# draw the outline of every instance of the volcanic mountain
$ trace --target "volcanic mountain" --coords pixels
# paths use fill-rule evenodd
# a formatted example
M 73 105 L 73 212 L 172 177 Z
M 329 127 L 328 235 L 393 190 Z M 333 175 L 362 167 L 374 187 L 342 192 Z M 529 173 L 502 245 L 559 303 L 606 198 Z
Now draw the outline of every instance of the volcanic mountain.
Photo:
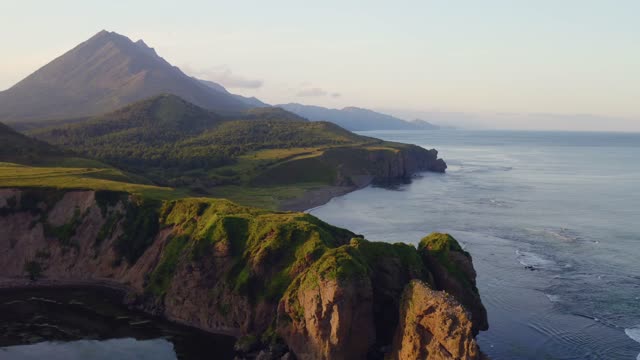
M 221 114 L 234 114 L 253 107 L 242 99 L 225 91 L 218 91 L 185 74 L 178 68 L 167 62 L 141 40 L 134 42 L 125 36 L 103 30 L 38 70 L 7 90 L 0 93 L 0 121 L 18 121 L 84 117 L 112 111 L 130 103 L 164 93 L 174 94 L 194 104 Z

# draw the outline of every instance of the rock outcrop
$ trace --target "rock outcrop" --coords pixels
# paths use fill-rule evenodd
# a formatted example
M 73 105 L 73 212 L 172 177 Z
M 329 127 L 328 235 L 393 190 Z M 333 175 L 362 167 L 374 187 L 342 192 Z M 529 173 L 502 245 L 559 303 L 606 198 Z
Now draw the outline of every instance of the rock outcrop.
M 278 320 L 278 332 L 299 359 L 353 359 L 362 358 L 375 342 L 375 331 L 373 319 L 373 296 L 370 281 L 364 277 L 359 277 L 346 282 L 335 279 L 318 278 L 316 284 L 307 284 L 310 280 L 306 277 L 303 281 L 303 287 L 286 297 L 281 304 Z M 308 276 L 319 276 L 319 274 L 313 273 Z
M 402 297 L 400 308 L 400 322 L 397 328 L 389 358 L 394 360 L 415 359 L 456 360 L 474 360 L 479 359 L 480 354 L 466 310 L 450 295 L 444 292 L 431 290 L 428 285 L 418 280 L 414 280 L 407 285 Z
M 469 275 L 469 269 L 461 270 L 448 278 L 432 257 L 439 259 L 430 243 L 423 241 L 420 252 L 412 245 L 371 242 L 349 231 L 331 226 L 308 214 L 285 212 L 273 212 L 240 206 L 225 200 L 189 199 L 162 202 L 110 191 L 27 189 L 0 189 L 0 266 L 4 283 L 8 280 L 29 282 L 89 284 L 117 287 L 127 290 L 127 305 L 179 322 L 209 331 L 230 334 L 240 337 L 238 350 L 265 358 L 281 356 L 289 349 L 299 359 L 348 359 L 381 358 L 388 354 L 397 331 L 406 331 L 406 313 L 400 299 L 406 286 L 416 280 L 435 288 L 448 286 L 464 305 L 469 294 L 441 279 L 452 281 L 460 274 Z M 441 336 L 451 329 L 450 337 L 462 336 L 461 329 L 473 326 L 460 315 L 458 327 L 439 327 Z
M 399 302 L 404 287 L 413 279 L 431 281 L 431 274 L 422 262 L 413 246 L 400 243 L 394 244 L 371 242 L 355 237 L 348 244 L 328 251 L 312 266 L 295 279 L 281 300 L 278 313 L 277 331 L 301 359 L 357 359 L 365 356 L 382 357 L 386 348 L 391 344 L 394 330 L 397 326 Z
M 481 300 L 479 292 L 476 286 L 476 273 L 473 266 L 471 255 L 462 249 L 458 242 L 449 234 L 434 233 L 421 240 L 418 249 L 424 261 L 433 274 L 436 289 L 445 291 L 455 297 L 471 314 L 474 334 L 488 329 L 487 312 Z

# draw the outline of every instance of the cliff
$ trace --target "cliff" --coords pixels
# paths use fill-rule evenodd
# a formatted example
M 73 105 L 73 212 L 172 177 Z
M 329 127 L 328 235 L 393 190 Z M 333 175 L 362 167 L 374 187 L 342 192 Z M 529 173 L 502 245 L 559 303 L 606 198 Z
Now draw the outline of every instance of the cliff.
M 265 170 L 252 180 L 252 184 L 262 186 L 271 185 L 294 184 L 308 182 L 323 182 L 329 185 L 350 187 L 360 187 L 365 186 L 372 182 L 385 183 L 407 180 L 417 173 L 427 171 L 444 173 L 447 167 L 445 161 L 437 157 L 438 153 L 435 149 L 427 150 L 418 146 L 413 145 L 390 143 L 382 143 L 381 145 L 361 147 L 336 147 L 325 149 L 317 156 L 303 156 L 282 162 Z
M 421 147 L 413 145 L 397 144 L 396 148 L 379 148 L 373 147 L 361 149 L 355 148 L 335 148 L 325 151 L 320 159 L 338 168 L 339 175 L 338 179 L 347 184 L 357 184 L 357 178 L 367 174 L 373 181 L 386 182 L 408 179 L 418 172 L 428 171 L 444 173 L 447 167 L 445 161 L 437 157 L 438 153 L 435 149 L 427 150 Z
M 432 290 L 429 285 L 414 279 L 406 288 L 402 296 L 400 308 L 400 320 L 394 339 L 390 358 L 399 360 L 406 359 L 479 359 L 480 355 L 478 347 L 472 334 L 471 322 L 464 308 L 450 295 L 446 293 Z
M 420 252 L 412 245 L 370 242 L 346 230 L 331 226 L 308 214 L 270 211 L 240 206 L 225 200 L 193 199 L 159 202 L 116 192 L 79 190 L 75 191 L 36 189 L 0 189 L 0 263 L 5 283 L 32 280 L 36 283 L 82 283 L 118 287 L 127 290 L 127 304 L 171 320 L 214 332 L 231 334 L 239 337 L 237 347 L 242 357 L 278 358 L 288 352 L 300 359 L 351 359 L 397 357 L 416 341 L 429 349 L 423 327 L 416 326 L 412 316 L 417 314 L 432 327 L 430 331 L 438 341 L 466 344 L 460 356 L 450 350 L 451 358 L 474 359 L 471 308 L 440 292 L 439 278 L 431 263 L 424 260 L 430 246 L 421 246 Z M 411 298 L 421 299 L 420 308 L 407 311 L 407 300 Z M 413 280 L 420 281 L 429 291 L 415 292 Z M 455 326 L 436 326 L 448 323 L 454 314 L 459 324 Z M 467 262 L 458 261 L 457 266 L 473 268 L 469 257 Z M 460 289 L 470 285 L 466 282 L 460 282 Z M 449 282 L 456 282 L 458 277 L 452 275 Z M 446 270 L 458 271 L 453 266 Z
M 434 284 L 437 289 L 445 291 L 452 295 L 470 311 L 473 324 L 473 331 L 475 336 L 480 330 L 484 331 L 488 329 L 487 313 L 481 301 L 479 292 L 476 286 L 476 273 L 473 267 L 471 255 L 462 249 L 458 242 L 449 234 L 434 233 L 422 239 L 419 244 L 418 248 L 423 260 L 430 268 L 434 277 Z
M 325 150 L 320 156 L 308 157 L 282 163 L 267 170 L 254 180 L 254 185 L 294 184 L 308 182 L 316 182 L 320 179 L 326 179 L 327 187 L 320 189 L 306 192 L 300 197 L 283 201 L 278 207 L 283 210 L 302 211 L 324 204 L 332 198 L 367 186 L 372 183 L 385 185 L 408 181 L 417 173 L 426 171 L 444 173 L 447 167 L 446 163 L 438 157 L 438 151 L 434 149 L 427 150 L 419 146 L 395 143 L 383 143 L 384 146 L 354 147 L 338 147 Z

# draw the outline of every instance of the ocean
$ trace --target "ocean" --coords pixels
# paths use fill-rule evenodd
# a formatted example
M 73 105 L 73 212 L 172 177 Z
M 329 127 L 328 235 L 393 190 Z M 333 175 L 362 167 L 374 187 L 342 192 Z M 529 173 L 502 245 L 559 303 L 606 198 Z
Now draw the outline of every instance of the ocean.
M 370 240 L 417 244 L 422 237 L 433 231 L 452 233 L 471 254 L 478 276 L 478 286 L 489 315 L 490 329 L 477 336 L 481 349 L 493 359 L 640 359 L 640 134 L 618 133 L 441 130 L 437 131 L 369 131 L 361 134 L 387 140 L 411 143 L 438 150 L 449 166 L 446 174 L 423 173 L 408 184 L 392 188 L 369 187 L 332 200 L 326 205 L 313 209 L 310 213 L 328 222 L 364 235 Z

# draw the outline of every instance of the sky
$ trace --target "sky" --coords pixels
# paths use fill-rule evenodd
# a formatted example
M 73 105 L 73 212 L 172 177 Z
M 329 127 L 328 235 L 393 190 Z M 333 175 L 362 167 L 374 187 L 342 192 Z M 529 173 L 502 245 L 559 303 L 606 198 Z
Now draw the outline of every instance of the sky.
M 104 28 L 135 39 L 142 39 L 168 61 L 191 75 L 221 83 L 232 92 L 257 97 L 271 104 L 294 102 L 331 107 L 357 106 L 380 110 L 409 119 L 419 117 L 438 122 L 468 127 L 530 129 L 640 131 L 640 0 L 530 0 L 312 1 L 175 1 L 147 0 L 71 1 L 0 0 L 0 90 L 5 89 Z

